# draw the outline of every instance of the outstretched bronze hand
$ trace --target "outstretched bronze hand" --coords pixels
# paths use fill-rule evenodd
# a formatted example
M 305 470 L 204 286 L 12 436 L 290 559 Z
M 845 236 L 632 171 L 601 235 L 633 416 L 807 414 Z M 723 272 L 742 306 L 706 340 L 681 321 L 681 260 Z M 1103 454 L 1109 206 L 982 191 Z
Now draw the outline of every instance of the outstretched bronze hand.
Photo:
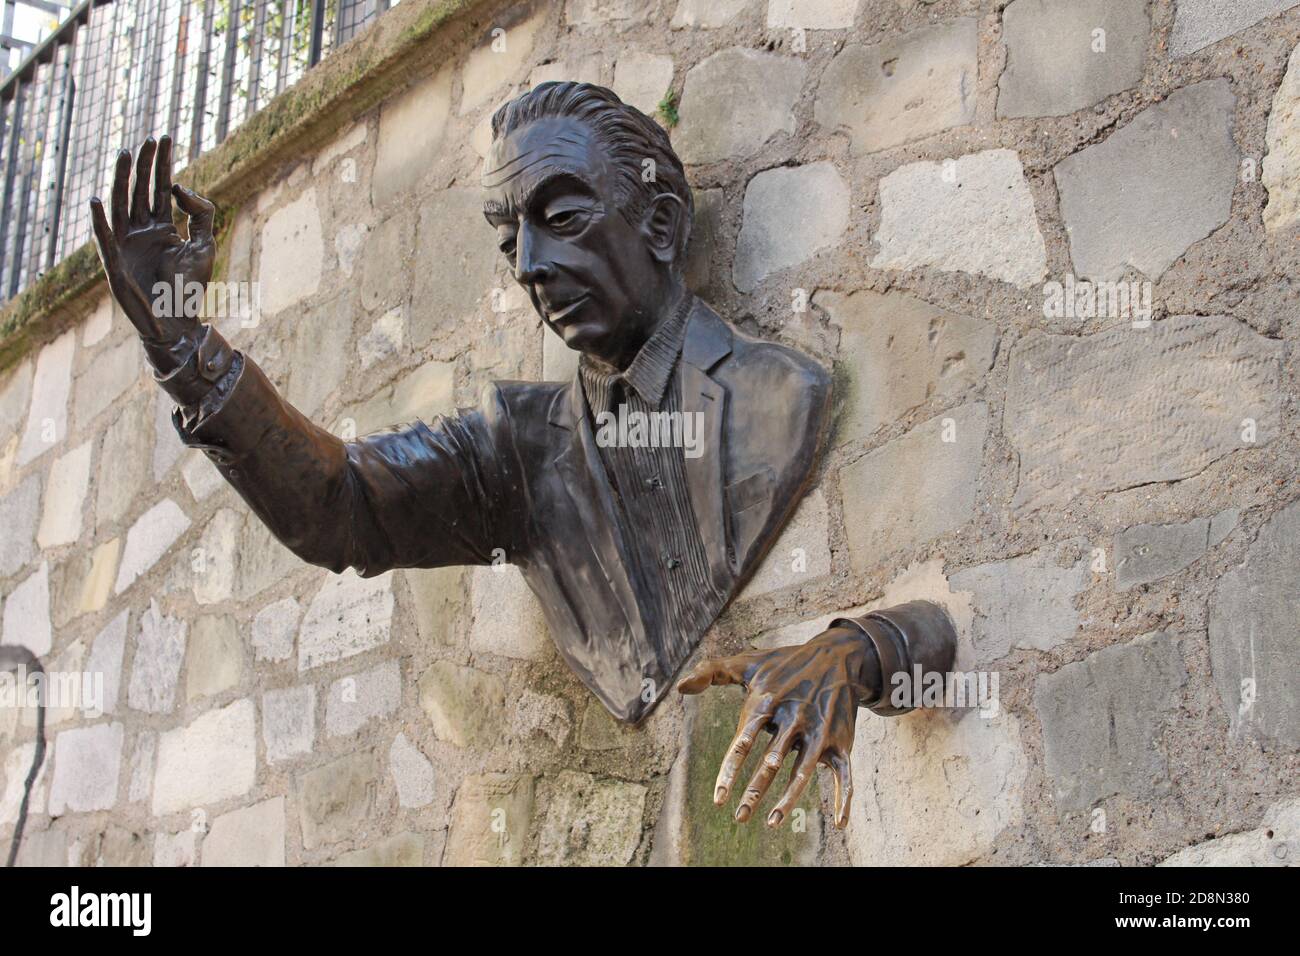
M 713 685 L 739 684 L 747 690 L 736 734 L 723 760 L 715 788 L 714 803 L 723 806 L 761 730 L 771 734 L 759 765 L 752 776 L 734 816 L 740 822 L 748 822 L 791 752 L 798 754 L 786 791 L 766 819 L 769 827 L 777 827 L 791 814 L 819 763 L 830 767 L 835 777 L 835 824 L 842 829 L 847 823 L 852 791 L 850 756 L 859 705 L 874 698 L 879 689 L 878 665 L 870 642 L 855 628 L 840 626 L 830 628 L 805 644 L 702 661 L 677 685 L 680 692 L 694 695 Z
M 164 375 L 188 360 L 200 338 L 199 297 L 190 294 L 192 288 L 205 288 L 212 274 L 216 251 L 212 232 L 215 209 L 213 204 L 185 187 L 171 182 L 171 139 L 165 135 L 156 143 L 151 136 L 138 151 L 133 187 L 130 183 L 131 154 L 125 148 L 118 153 L 111 196 L 111 229 L 99 196 L 89 200 L 95 239 L 113 297 L 140 334 L 152 365 Z M 182 238 L 172 220 L 172 197 L 188 216 L 188 238 Z M 153 294 L 158 282 L 182 294 L 165 298 Z M 152 206 L 150 202 L 151 171 L 153 183 Z

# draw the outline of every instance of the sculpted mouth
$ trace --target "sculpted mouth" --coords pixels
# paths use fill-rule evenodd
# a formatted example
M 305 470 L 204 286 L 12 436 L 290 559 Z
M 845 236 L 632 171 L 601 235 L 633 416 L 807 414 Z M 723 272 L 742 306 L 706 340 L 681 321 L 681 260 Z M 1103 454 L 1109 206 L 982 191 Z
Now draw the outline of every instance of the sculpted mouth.
M 561 323 L 572 315 L 580 306 L 586 302 L 589 296 L 584 293 L 576 298 L 560 306 L 547 309 L 547 316 L 552 323 Z

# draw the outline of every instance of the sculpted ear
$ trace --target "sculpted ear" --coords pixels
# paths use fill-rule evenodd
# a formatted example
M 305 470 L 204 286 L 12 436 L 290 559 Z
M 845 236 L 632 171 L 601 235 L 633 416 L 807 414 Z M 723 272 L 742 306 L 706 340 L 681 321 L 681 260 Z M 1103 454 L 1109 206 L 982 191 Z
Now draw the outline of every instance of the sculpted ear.
M 666 264 L 675 261 L 684 245 L 680 240 L 687 225 L 684 205 L 680 198 L 670 193 L 661 193 L 651 200 L 644 213 L 642 231 L 648 240 L 651 252 L 655 259 Z

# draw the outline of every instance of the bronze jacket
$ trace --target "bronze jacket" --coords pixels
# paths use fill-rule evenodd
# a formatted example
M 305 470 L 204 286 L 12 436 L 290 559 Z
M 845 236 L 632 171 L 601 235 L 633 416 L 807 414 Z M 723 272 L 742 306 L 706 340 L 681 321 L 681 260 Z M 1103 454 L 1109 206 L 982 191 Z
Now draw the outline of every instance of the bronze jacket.
M 280 397 L 258 366 L 244 356 L 233 381 L 190 426 L 179 412 L 173 417 L 185 444 L 203 449 L 275 536 L 304 560 L 338 572 L 350 566 L 366 577 L 397 568 L 490 563 L 502 553 L 519 568 L 541 603 L 552 638 L 566 662 L 617 718 L 635 723 L 653 707 L 703 635 L 649 636 L 626 571 L 626 550 L 579 383 L 496 382 L 485 388 L 479 408 L 394 428 L 347 442 L 314 425 Z M 703 413 L 704 454 L 686 460 L 687 483 L 715 585 L 731 598 L 755 570 L 803 493 L 811 476 L 829 416 L 830 380 L 825 370 L 795 350 L 745 336 L 697 299 L 689 317 L 681 356 L 674 372 L 684 411 Z M 229 367 L 228 345 L 211 329 L 199 356 L 199 367 Z

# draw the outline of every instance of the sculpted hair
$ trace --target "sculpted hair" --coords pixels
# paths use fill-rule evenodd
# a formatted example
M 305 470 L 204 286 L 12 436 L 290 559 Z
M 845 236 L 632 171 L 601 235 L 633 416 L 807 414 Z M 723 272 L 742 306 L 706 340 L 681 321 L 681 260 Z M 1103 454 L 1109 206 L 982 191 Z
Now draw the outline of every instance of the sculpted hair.
M 621 211 L 632 222 L 638 221 L 652 199 L 662 192 L 670 192 L 682 201 L 686 215 L 676 259 L 677 268 L 682 268 L 693 222 L 694 210 L 692 194 L 681 162 L 673 150 L 666 131 L 638 109 L 622 102 L 615 92 L 598 85 L 568 81 L 543 83 L 498 108 L 490 121 L 494 141 L 537 119 L 569 117 L 583 121 L 591 128 L 617 171 L 616 191 Z M 654 162 L 654 182 L 642 180 L 643 162 L 648 158 Z

